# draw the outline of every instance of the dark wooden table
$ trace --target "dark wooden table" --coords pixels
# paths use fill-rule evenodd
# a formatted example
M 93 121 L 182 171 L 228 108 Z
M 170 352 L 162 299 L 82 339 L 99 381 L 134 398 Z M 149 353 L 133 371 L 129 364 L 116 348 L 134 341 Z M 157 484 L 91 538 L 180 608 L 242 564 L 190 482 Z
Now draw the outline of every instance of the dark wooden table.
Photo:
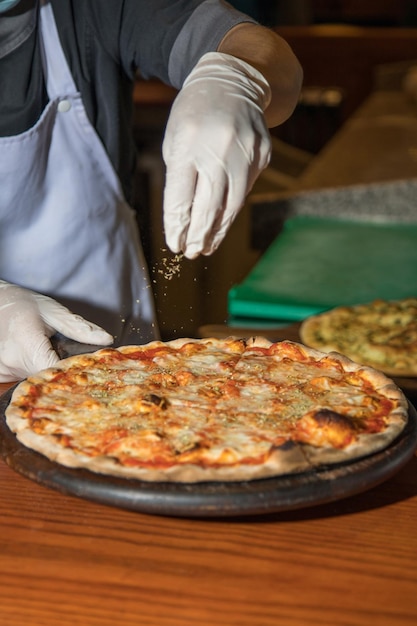
M 414 626 L 417 622 L 417 459 L 414 455 L 399 472 L 378 486 L 360 494 L 328 504 L 302 509 L 252 517 L 208 519 L 155 516 L 115 508 L 60 493 L 25 478 L 0 461 L 0 626 L 115 626 L 185 626 L 189 624 L 203 626 L 357 626 Z M 5 392 L 11 385 L 0 384 L 0 394 Z

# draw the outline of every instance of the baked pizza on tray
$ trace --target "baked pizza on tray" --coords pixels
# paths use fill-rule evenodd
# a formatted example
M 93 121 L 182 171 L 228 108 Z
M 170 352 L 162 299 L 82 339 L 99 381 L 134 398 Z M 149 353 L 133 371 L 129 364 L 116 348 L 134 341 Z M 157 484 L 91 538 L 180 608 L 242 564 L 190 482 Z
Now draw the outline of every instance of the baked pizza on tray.
M 417 377 L 417 298 L 411 298 L 389 301 L 380 299 L 367 303 L 354 306 L 340 306 L 318 315 L 308 318 L 301 324 L 300 337 L 304 344 L 322 351 L 337 351 L 357 362 L 378 369 L 391 376 L 408 377 Z
M 94 353 L 74 356 L 63 360 L 56 366 L 27 379 L 16 387 L 6 411 L 7 424 L 24 445 L 65 466 L 83 468 L 99 473 L 148 481 L 200 482 L 205 481 L 239 481 L 302 472 L 331 464 L 349 461 L 385 449 L 401 432 L 407 423 L 408 404 L 401 390 L 382 373 L 359 365 L 336 353 L 326 354 L 291 341 L 271 343 L 260 336 L 245 340 L 231 337 L 226 339 L 185 339 L 134 346 L 101 349 Z

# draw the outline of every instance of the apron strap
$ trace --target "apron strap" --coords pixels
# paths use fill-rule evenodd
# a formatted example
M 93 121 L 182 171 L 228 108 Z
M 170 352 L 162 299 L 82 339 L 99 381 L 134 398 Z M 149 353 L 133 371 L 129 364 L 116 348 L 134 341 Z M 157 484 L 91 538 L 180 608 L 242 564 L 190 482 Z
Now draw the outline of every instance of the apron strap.
M 41 38 L 40 36 L 42 63 L 47 92 L 50 100 L 54 100 L 58 96 L 62 98 L 64 94 L 68 96 L 76 94 L 77 90 L 62 47 L 56 25 L 50 0 L 41 0 L 41 5 L 39 19 Z

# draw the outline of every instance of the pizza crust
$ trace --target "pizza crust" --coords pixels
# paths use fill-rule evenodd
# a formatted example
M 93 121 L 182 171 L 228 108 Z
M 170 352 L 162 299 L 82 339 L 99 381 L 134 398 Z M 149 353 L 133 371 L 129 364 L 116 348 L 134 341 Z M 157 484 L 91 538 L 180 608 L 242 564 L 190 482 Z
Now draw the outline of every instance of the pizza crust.
M 311 469 L 316 469 L 327 465 L 331 465 L 349 462 L 375 454 L 387 448 L 398 436 L 402 432 L 403 428 L 401 424 L 393 424 L 387 428 L 384 432 L 371 435 L 360 435 L 357 441 L 347 449 L 325 448 L 320 449 L 306 445 L 303 450 L 305 454 Z
M 106 457 L 90 457 L 75 453 L 69 449 L 63 449 L 57 446 L 53 437 L 40 437 L 27 429 L 19 433 L 18 438 L 23 445 L 42 454 L 52 461 L 69 468 L 83 468 L 95 473 L 150 482 L 171 482 L 188 483 L 218 481 L 226 482 L 243 481 L 259 479 L 280 475 L 299 473 L 309 470 L 312 466 L 304 454 L 302 447 L 295 445 L 283 446 L 273 452 L 266 463 L 260 466 L 248 465 L 243 464 L 237 467 L 206 468 L 189 464 L 185 464 L 167 468 L 162 471 L 146 468 L 122 466 L 113 459 Z
M 207 481 L 245 481 L 310 471 L 326 465 L 354 460 L 385 449 L 401 432 L 407 423 L 408 403 L 400 389 L 384 374 L 371 368 L 359 366 L 346 357 L 337 353 L 326 354 L 313 348 L 293 342 L 285 342 L 289 348 L 296 347 L 304 357 L 317 360 L 327 358 L 341 365 L 345 372 L 360 372 L 374 390 L 396 404 L 389 416 L 388 426 L 382 433 L 362 434 L 354 443 L 343 449 L 311 446 L 305 443 L 288 442 L 272 449 L 266 461 L 260 464 L 243 462 L 235 465 L 205 466 L 184 463 L 161 469 L 149 467 L 128 467 L 110 456 L 90 456 L 61 445 L 55 435 L 39 434 L 32 430 L 22 408 L 27 398 L 31 398 L 31 390 L 45 381 L 53 381 L 57 373 L 70 371 L 74 364 L 82 365 L 87 371 L 90 363 L 111 349 L 105 348 L 95 353 L 70 357 L 60 362 L 57 367 L 46 370 L 22 383 L 15 389 L 9 406 L 6 410 L 6 422 L 21 443 L 63 466 L 74 468 L 83 468 L 96 473 L 146 481 L 193 483 Z M 197 340 L 184 338 L 166 342 L 155 341 L 142 348 L 150 349 L 168 346 L 177 350 L 187 344 L 211 345 L 220 348 L 233 347 L 238 340 L 231 336 L 227 339 L 209 339 Z M 268 348 L 273 344 L 263 337 L 254 337 L 245 342 L 249 355 L 252 348 Z M 137 351 L 139 346 L 124 346 L 116 350 L 126 355 Z

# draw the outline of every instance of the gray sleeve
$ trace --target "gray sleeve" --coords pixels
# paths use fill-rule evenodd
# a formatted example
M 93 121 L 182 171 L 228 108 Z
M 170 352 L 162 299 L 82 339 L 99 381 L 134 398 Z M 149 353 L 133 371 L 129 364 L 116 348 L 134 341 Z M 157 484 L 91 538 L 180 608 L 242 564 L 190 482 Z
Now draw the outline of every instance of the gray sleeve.
M 168 71 L 171 84 L 179 90 L 185 79 L 204 53 L 216 50 L 219 44 L 225 35 L 231 28 L 240 23 L 246 22 L 257 23 L 252 18 L 240 12 L 223 0 L 206 0 L 195 9 L 178 34 L 170 53 Z

